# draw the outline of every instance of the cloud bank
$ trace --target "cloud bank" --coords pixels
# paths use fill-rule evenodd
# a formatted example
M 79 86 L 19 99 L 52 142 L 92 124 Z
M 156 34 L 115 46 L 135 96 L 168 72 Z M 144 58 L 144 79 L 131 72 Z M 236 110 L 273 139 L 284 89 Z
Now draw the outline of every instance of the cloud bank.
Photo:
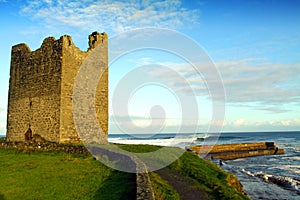
M 283 106 L 288 105 L 300 106 L 300 64 L 296 63 L 269 63 L 264 60 L 251 58 L 250 59 L 227 61 L 219 61 L 214 63 L 218 68 L 223 80 L 224 86 L 226 93 L 226 102 L 231 105 L 248 107 L 266 111 L 280 113 L 290 111 Z M 157 69 L 148 73 L 154 77 L 159 77 L 163 76 L 165 80 L 171 82 L 178 91 L 188 94 L 194 94 L 190 91 L 192 87 L 195 94 L 199 96 L 205 96 L 209 97 L 209 91 L 206 85 L 205 78 L 205 73 L 201 75 L 197 74 L 195 70 L 188 63 L 160 63 L 164 65 L 171 67 L 183 76 L 185 81 L 189 83 L 191 87 L 183 87 L 184 83 L 175 77 L 171 76 L 166 71 Z M 210 66 L 203 63 L 202 65 L 205 72 L 205 68 Z
M 244 59 L 246 60 L 216 62 L 216 64 L 219 68 L 224 82 L 227 93 L 227 100 L 230 102 L 259 102 L 264 104 L 277 105 L 284 103 L 300 103 L 300 90 L 296 89 L 300 87 L 300 81 L 298 81 L 300 77 L 300 64 L 288 63 L 270 63 L 262 62 L 256 59 Z
M 233 131 L 231 130 L 238 131 L 250 131 L 248 130 L 255 131 L 270 131 L 274 130 L 279 131 L 285 130 L 286 131 L 298 131 L 300 126 L 300 118 L 293 118 L 282 120 L 259 121 L 249 121 L 245 119 L 241 118 L 236 120 L 232 122 L 227 124 L 224 128 L 224 130 L 229 131 Z
M 222 125 L 224 131 L 272 131 L 276 130 L 277 131 L 298 131 L 300 126 L 300 118 L 294 118 L 279 120 L 254 121 L 241 118 L 235 120 L 231 122 L 225 121 L 217 125 Z M 114 116 L 110 116 L 110 133 L 123 133 L 123 130 L 120 129 L 118 124 L 121 123 L 122 126 L 125 127 L 129 134 L 140 133 L 136 131 L 136 129 L 132 125 L 132 123 L 139 127 L 145 127 L 151 123 L 148 119 L 141 117 L 134 116 L 130 119 L 127 117 Z M 165 123 L 163 128 L 161 129 L 162 133 L 168 133 L 172 132 L 177 133 L 182 126 L 184 130 L 188 130 L 187 132 L 193 133 L 194 132 L 207 132 L 210 125 L 211 125 L 209 121 L 203 119 L 200 123 L 194 124 L 181 124 L 175 119 L 166 119 L 166 123 Z M 160 127 L 154 122 L 152 129 L 157 129 Z M 197 130 L 195 131 L 194 127 L 197 127 Z M 148 133 L 154 134 L 154 132 L 150 132 Z M 161 120 L 159 119 L 153 119 L 156 120 Z M 214 124 L 212 125 L 216 125 L 218 124 Z
M 89 0 L 80 0 L 75 1 L 69 0 L 29 0 L 24 3 L 21 10 L 21 14 L 32 18 L 36 20 L 41 20 L 44 25 L 50 29 L 71 27 L 83 30 L 101 30 L 110 31 L 114 33 L 119 33 L 127 30 L 144 27 L 154 27 L 178 29 L 189 24 L 193 25 L 199 23 L 199 11 L 194 9 L 188 9 L 183 7 L 180 0 L 168 0 L 164 1 L 150 0 L 131 0 L 127 1 L 119 0 L 103 0 L 99 1 Z

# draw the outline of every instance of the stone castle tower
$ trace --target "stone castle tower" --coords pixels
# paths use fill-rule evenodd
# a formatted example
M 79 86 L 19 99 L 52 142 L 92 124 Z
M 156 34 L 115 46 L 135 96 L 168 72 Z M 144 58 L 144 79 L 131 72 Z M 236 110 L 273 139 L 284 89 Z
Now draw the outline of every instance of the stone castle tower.
M 92 50 L 97 47 L 97 51 L 101 52 L 100 59 L 104 66 L 99 66 L 104 71 L 97 87 L 95 98 L 95 105 L 98 121 L 104 133 L 108 134 L 108 37 L 106 33 L 93 32 L 89 37 L 89 47 L 87 51 L 82 51 L 74 45 L 71 37 L 67 35 L 62 36 L 57 40 L 53 37 L 46 38 L 39 49 L 33 51 L 25 44 L 19 44 L 12 47 L 10 74 L 9 93 L 7 123 L 7 140 L 14 141 L 23 141 L 30 140 L 34 134 L 38 134 L 48 141 L 63 143 L 80 141 L 74 123 L 72 109 L 72 97 L 75 78 L 83 61 Z

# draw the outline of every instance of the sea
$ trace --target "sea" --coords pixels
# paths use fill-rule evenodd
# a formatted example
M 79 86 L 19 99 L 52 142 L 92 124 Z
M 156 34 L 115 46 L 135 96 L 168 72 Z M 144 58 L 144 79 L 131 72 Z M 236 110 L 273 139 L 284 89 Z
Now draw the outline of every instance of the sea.
M 182 148 L 191 145 L 231 144 L 239 143 L 258 142 L 264 141 L 269 142 L 276 142 L 276 144 L 279 148 L 283 148 L 285 151 L 285 155 L 273 155 L 252 157 L 240 159 L 223 161 L 222 169 L 236 175 L 244 187 L 245 191 L 251 199 L 282 200 L 300 200 L 300 131 L 288 132 L 237 132 L 231 133 L 227 132 L 219 134 L 209 134 L 205 133 L 189 134 L 158 134 L 154 135 L 140 134 L 133 135 L 119 134 L 109 134 L 109 142 L 127 144 L 148 144 L 164 146 L 174 146 Z M 212 161 L 217 165 L 219 161 Z

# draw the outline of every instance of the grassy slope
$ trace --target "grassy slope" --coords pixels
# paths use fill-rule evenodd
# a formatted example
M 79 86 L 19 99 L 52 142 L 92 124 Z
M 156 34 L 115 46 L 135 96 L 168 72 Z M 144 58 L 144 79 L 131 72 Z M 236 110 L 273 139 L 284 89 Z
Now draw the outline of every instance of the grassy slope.
M 210 194 L 212 199 L 250 199 L 244 195 L 239 192 L 233 187 L 228 184 L 228 177 L 232 177 L 232 175 L 223 171 L 219 167 L 212 163 L 208 161 L 202 159 L 193 153 L 189 152 L 184 152 L 182 156 L 170 165 L 168 167 L 169 169 L 174 170 L 185 176 L 189 178 L 194 182 L 195 182 L 198 188 L 203 190 Z M 147 145 L 118 145 L 122 148 L 126 150 L 139 153 L 142 152 L 149 152 L 158 150 L 160 147 L 153 146 Z M 169 157 L 173 157 L 177 155 L 176 148 L 171 148 L 168 155 L 159 155 L 160 158 L 156 158 L 154 162 L 153 157 L 145 158 L 144 156 L 144 160 L 148 160 L 152 163 L 154 163 L 158 160 L 165 160 Z M 170 193 L 170 195 L 166 197 L 174 198 L 174 191 Z
M 170 165 L 169 168 L 178 171 L 182 174 L 191 178 L 197 181 L 199 187 L 204 189 L 210 193 L 214 199 L 250 199 L 244 195 L 239 192 L 234 188 L 228 184 L 228 176 L 232 176 L 230 174 L 223 171 L 218 167 L 208 161 L 202 159 L 198 159 L 200 158 L 194 154 L 190 152 L 185 152 L 182 157 L 175 162 Z
M 107 167 L 95 160 L 90 156 L 79 156 L 69 155 L 65 153 L 57 153 L 35 152 L 30 155 L 21 153 L 17 153 L 13 150 L 0 150 L 0 198 L 11 199 L 121 199 L 125 196 L 134 198 L 135 194 L 135 175 L 115 171 Z
M 0 200 L 2 196 L 8 199 L 134 199 L 135 193 L 135 175 L 116 171 L 107 167 L 94 159 L 90 156 L 79 156 L 60 153 L 35 152 L 30 155 L 22 153 L 17 153 L 13 150 L 0 150 Z M 248 199 L 247 197 L 236 191 L 233 187 L 229 186 L 227 181 L 229 174 L 224 172 L 220 168 L 209 162 L 201 159 L 194 154 L 186 151 L 179 159 L 167 167 L 178 172 L 196 183 L 196 187 L 207 192 L 214 199 Z M 179 195 L 169 183 L 161 178 L 157 173 L 153 172 L 150 175 L 152 186 L 155 193 L 156 199 L 179 199 Z M 124 149 L 135 152 L 148 152 L 155 151 L 161 147 L 146 145 L 118 145 Z M 147 159 L 152 164 L 158 161 L 164 160 L 168 157 L 172 157 L 176 156 L 178 152 L 175 148 L 171 148 L 168 155 L 161 155 L 161 159 L 151 158 Z

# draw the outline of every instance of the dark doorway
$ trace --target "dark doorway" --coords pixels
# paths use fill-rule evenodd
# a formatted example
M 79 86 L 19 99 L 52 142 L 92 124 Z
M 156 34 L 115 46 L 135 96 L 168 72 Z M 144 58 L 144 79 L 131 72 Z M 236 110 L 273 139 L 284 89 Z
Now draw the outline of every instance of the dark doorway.
M 30 127 L 25 134 L 25 141 L 32 141 L 32 137 L 33 139 L 32 135 L 32 131 Z

